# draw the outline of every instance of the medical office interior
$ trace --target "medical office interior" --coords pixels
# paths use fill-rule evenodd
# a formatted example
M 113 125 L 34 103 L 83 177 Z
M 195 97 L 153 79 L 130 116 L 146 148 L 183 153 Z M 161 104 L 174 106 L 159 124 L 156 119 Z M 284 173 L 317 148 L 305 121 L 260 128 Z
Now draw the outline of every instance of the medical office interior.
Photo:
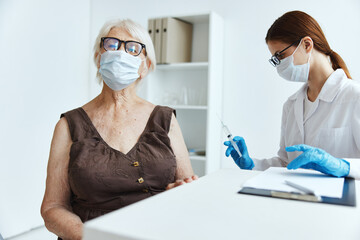
M 258 1 L 232 0 L 152 0 L 148 1 L 98 0 L 57 1 L 53 0 L 0 0 L 0 149 L 0 233 L 4 239 L 55 239 L 55 235 L 47 231 L 40 213 L 40 206 L 44 194 L 47 164 L 52 134 L 61 113 L 81 106 L 99 94 L 102 88 L 96 79 L 96 69 L 92 58 L 94 42 L 99 30 L 106 21 L 114 18 L 131 19 L 147 28 L 149 19 L 165 17 L 178 17 L 193 23 L 192 59 L 190 65 L 183 65 L 172 68 L 158 65 L 156 71 L 143 80 L 139 89 L 139 94 L 158 104 L 173 106 L 177 111 L 179 121 L 189 150 L 199 154 L 190 156 L 195 173 L 201 177 L 222 168 L 238 168 L 231 158 L 225 158 L 223 142 L 227 139 L 222 132 L 218 115 L 235 135 L 243 135 L 252 154 L 259 158 L 275 156 L 279 146 L 282 106 L 289 96 L 300 88 L 301 83 L 287 82 L 278 75 L 275 68 L 268 63 L 270 53 L 265 42 L 266 32 L 276 18 L 288 11 L 299 10 L 307 12 L 319 22 L 332 48 L 343 57 L 355 81 L 360 79 L 359 41 L 360 37 L 360 0 L 339 1 L 335 0 L 306 0 L 300 1 L 288 0 Z

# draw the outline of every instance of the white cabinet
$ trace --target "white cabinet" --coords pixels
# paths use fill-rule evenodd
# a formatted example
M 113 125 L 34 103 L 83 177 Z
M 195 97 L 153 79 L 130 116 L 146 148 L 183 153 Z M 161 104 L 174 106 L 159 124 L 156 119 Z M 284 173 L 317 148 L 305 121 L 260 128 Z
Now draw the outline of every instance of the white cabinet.
M 192 53 L 191 62 L 185 63 L 163 64 L 158 64 L 155 72 L 151 73 L 147 79 L 144 79 L 139 94 L 154 104 L 170 106 L 176 110 L 179 123 L 188 149 L 203 150 L 204 155 L 190 155 L 190 159 L 195 172 L 200 176 L 213 172 L 220 168 L 222 136 L 220 123 L 216 115 L 222 116 L 223 52 L 223 21 L 221 17 L 213 12 L 210 13 L 186 16 L 170 16 L 192 23 L 193 27 Z

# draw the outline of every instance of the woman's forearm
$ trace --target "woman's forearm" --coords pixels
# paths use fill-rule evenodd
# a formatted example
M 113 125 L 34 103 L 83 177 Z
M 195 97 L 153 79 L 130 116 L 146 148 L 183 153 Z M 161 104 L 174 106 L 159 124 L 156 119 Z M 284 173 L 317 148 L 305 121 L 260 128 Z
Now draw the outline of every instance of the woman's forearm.
M 55 207 L 47 210 L 42 215 L 44 219 L 46 228 L 64 240 L 81 240 L 82 238 L 83 224 L 80 218 L 76 215 L 63 207 Z

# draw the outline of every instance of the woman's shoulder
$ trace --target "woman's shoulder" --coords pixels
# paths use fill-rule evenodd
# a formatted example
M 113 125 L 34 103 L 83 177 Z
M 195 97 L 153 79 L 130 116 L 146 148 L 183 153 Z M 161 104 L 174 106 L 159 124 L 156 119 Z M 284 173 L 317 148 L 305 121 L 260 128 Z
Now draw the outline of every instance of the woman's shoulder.
M 156 109 L 157 107 L 160 111 L 174 113 L 175 111 L 175 109 L 171 108 L 173 107 L 161 105 L 156 105 Z
M 68 123 L 65 118 L 60 118 L 56 124 L 55 128 L 55 132 L 57 129 L 61 131 L 67 129 L 68 129 Z
M 64 117 L 65 116 L 70 114 L 74 114 L 75 112 L 79 112 L 82 108 L 83 107 L 78 107 L 73 109 L 72 109 L 65 112 L 61 113 L 60 118 Z
M 160 118 L 164 119 L 166 121 L 172 121 L 170 120 L 174 117 L 176 117 L 176 110 L 168 106 L 158 105 L 156 105 L 154 109 L 155 114 L 153 115 L 157 115 L 159 119 Z
M 150 115 L 149 120 L 149 128 L 153 129 L 153 131 L 164 131 L 167 133 L 169 132 L 170 126 L 172 122 L 172 119 L 175 115 L 175 110 L 167 106 L 157 105 L 148 105 L 153 109 Z
M 359 101 L 360 97 L 360 82 L 356 80 L 348 79 L 347 78 L 343 80 L 343 84 L 341 89 L 340 90 L 338 100 L 345 101 L 351 101 L 351 102 L 355 101 Z
M 157 115 L 161 115 L 171 113 L 175 113 L 175 110 L 172 108 L 168 106 L 162 105 L 157 105 L 150 102 L 146 100 L 142 99 L 141 98 L 141 102 L 139 102 L 143 107 L 149 110 L 149 112 L 152 112 L 156 114 Z
M 152 110 L 156 108 L 158 105 L 156 105 L 146 100 L 142 99 L 141 100 L 140 104 L 145 108 Z
M 344 89 L 350 91 L 350 92 L 359 93 L 360 91 L 360 81 L 351 79 L 346 79 L 348 78 L 344 79 Z
M 54 141 L 56 140 L 64 143 L 69 142 L 71 142 L 71 138 L 69 126 L 68 121 L 64 118 L 60 118 L 56 124 L 54 131 L 53 137 Z

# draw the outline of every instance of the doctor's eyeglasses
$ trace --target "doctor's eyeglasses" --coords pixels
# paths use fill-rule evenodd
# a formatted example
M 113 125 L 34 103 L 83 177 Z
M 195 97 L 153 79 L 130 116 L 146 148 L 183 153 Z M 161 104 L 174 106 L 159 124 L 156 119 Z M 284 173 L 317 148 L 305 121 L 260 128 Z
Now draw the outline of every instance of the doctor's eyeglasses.
M 125 52 L 130 54 L 134 56 L 139 56 L 143 49 L 147 50 L 146 49 L 145 44 L 135 41 L 126 41 L 120 40 L 116 38 L 110 37 L 104 37 L 102 38 L 101 39 L 101 45 L 100 45 L 102 48 L 103 46 L 106 51 L 116 51 L 120 49 L 123 42 L 124 44 L 124 46 Z M 147 55 L 145 50 L 145 56 Z
M 277 52 L 272 56 L 271 57 L 269 60 L 270 64 L 275 67 L 281 63 L 281 59 L 278 57 L 282 55 L 281 54 L 289 48 L 297 43 L 299 43 L 301 39 L 300 39 L 296 41 L 290 45 L 279 52 Z

